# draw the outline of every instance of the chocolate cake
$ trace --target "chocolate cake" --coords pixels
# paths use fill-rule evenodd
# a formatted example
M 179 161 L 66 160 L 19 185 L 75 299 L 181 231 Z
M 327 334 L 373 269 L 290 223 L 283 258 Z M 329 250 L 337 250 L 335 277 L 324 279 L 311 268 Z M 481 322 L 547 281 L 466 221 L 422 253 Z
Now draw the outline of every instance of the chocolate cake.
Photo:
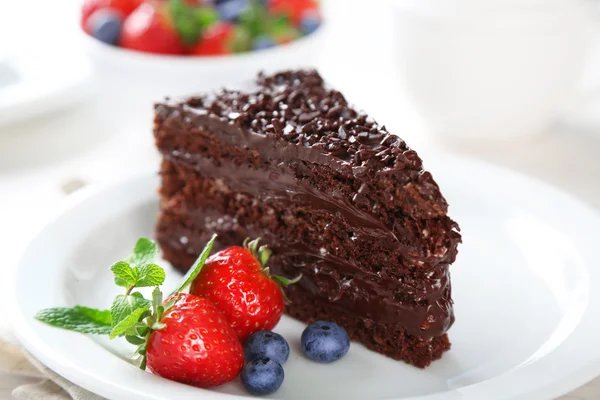
M 321 319 L 337 322 L 346 328 L 351 338 L 378 352 L 419 367 L 425 367 L 451 347 L 446 333 L 454 321 L 449 268 L 454 261 L 461 238 L 457 224 L 447 216 L 448 206 L 431 174 L 424 170 L 421 159 L 405 142 L 350 105 L 341 93 L 328 87 L 316 71 L 285 71 L 271 76 L 259 75 L 254 86 L 245 91 L 225 90 L 180 101 L 168 101 L 155 105 L 154 132 L 157 146 L 162 155 L 161 209 L 156 234 L 166 260 L 183 271 L 190 267 L 211 235 L 218 232 L 217 249 L 240 244 L 247 237 L 260 237 L 274 250 L 269 266 L 277 274 L 292 278 L 302 272 L 302 280 L 285 291 L 291 300 L 286 310 L 289 315 L 307 322 Z

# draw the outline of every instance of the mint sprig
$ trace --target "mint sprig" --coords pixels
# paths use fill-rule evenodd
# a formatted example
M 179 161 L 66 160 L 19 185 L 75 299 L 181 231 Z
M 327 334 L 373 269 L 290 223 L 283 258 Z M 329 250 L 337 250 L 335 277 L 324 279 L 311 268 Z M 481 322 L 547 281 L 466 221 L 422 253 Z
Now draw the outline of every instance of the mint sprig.
M 165 270 L 154 263 L 158 253 L 158 246 L 152 240 L 144 238 L 138 240 L 131 255 L 124 260 L 114 263 L 110 268 L 114 275 L 114 280 L 117 285 L 126 289 L 125 293 L 116 296 L 109 310 L 102 310 L 81 306 L 43 309 L 36 314 L 35 318 L 52 326 L 64 329 L 88 334 L 107 335 L 112 339 L 124 336 L 128 342 L 137 346 L 134 356 L 142 369 L 146 368 L 146 354 L 148 339 L 152 332 L 166 328 L 165 324 L 161 322 L 163 315 L 176 304 L 180 297 L 180 293 L 188 287 L 201 271 L 212 249 L 217 235 L 213 235 L 192 267 L 184 277 L 181 284 L 171 293 L 165 302 L 160 287 L 165 281 Z M 143 287 L 154 287 L 151 299 L 147 299 L 135 289 Z

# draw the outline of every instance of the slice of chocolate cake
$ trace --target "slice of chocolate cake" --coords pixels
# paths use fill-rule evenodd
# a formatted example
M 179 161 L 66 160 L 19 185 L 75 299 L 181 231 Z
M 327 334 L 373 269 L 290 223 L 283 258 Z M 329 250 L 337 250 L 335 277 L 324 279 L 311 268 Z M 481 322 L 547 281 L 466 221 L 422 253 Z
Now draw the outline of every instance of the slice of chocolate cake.
M 248 91 L 223 90 L 214 94 L 190 98 L 182 102 L 167 102 L 156 105 L 154 132 L 157 146 L 163 157 L 162 165 L 161 210 L 157 228 L 157 238 L 166 260 L 183 271 L 190 266 L 213 233 L 218 233 L 217 249 L 240 244 L 247 237 L 261 237 L 273 250 L 270 266 L 277 274 L 291 277 L 303 273 L 303 279 L 286 290 L 292 302 L 287 308 L 287 314 L 307 322 L 321 319 L 335 321 L 346 328 L 351 338 L 378 352 L 420 367 L 425 367 L 451 347 L 446 333 L 454 321 L 449 271 L 461 240 L 457 224 L 447 216 L 447 204 L 430 173 L 423 170 L 421 158 L 405 142 L 350 106 L 342 94 L 327 87 L 316 71 L 289 71 L 270 76 L 259 76 L 255 86 Z

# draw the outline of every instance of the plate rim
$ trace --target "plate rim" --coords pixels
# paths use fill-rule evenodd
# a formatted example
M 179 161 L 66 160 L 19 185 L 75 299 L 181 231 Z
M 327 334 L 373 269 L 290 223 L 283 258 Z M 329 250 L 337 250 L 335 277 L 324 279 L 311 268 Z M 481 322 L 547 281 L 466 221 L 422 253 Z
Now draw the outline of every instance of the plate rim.
M 115 393 L 102 386 L 108 384 L 112 389 L 122 391 L 127 399 L 140 398 L 134 396 L 148 396 L 141 393 L 107 381 L 99 377 L 86 374 L 85 369 L 79 369 L 63 354 L 58 354 L 57 358 L 50 358 L 57 355 L 48 346 L 28 322 L 28 317 L 22 313 L 15 293 L 9 293 L 14 303 L 10 313 L 14 322 L 15 334 L 26 349 L 55 372 L 76 384 L 107 397 Z M 158 182 L 157 172 L 146 171 L 108 182 L 91 185 L 80 190 L 69 196 L 62 207 L 40 227 L 22 252 L 9 290 L 15 292 L 24 266 L 25 257 L 43 232 L 59 222 L 66 214 L 92 198 L 106 192 L 122 190 L 132 182 L 148 180 Z M 481 170 L 503 175 L 507 178 L 520 180 L 527 185 L 533 185 L 563 202 L 567 202 L 577 206 L 578 214 L 587 214 L 600 226 L 600 214 L 591 206 L 556 187 L 540 180 L 506 168 L 466 157 L 443 155 L 445 161 L 467 165 L 476 166 Z M 571 391 L 600 375 L 600 356 L 596 362 L 570 369 L 553 382 L 537 387 L 532 386 L 514 396 L 496 398 L 529 399 L 555 397 Z M 500 378 L 510 377 L 514 370 L 472 385 L 427 395 L 399 399 L 406 400 L 439 400 L 451 398 L 470 399 L 477 399 L 490 393 L 477 391 L 483 386 L 487 386 Z M 201 390 L 206 399 L 247 399 L 247 397 L 194 388 L 194 391 Z M 189 386 L 161 380 L 164 385 L 190 388 Z M 600 314 L 595 318 L 596 325 L 600 327 Z M 582 321 L 580 321 L 570 336 L 579 329 Z M 590 316 L 590 310 L 588 305 L 584 315 Z M 535 366 L 535 362 L 523 368 Z

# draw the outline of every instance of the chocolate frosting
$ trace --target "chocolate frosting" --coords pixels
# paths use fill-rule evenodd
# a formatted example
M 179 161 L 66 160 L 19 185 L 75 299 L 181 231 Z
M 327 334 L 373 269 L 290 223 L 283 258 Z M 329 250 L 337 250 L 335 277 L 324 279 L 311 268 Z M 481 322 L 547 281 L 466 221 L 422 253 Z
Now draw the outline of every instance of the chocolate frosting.
M 256 90 L 247 92 L 224 90 L 215 94 L 157 105 L 157 135 L 176 137 L 190 128 L 207 132 L 220 142 L 245 149 L 256 156 L 257 162 L 243 165 L 167 143 L 160 148 L 167 160 L 194 169 L 203 176 L 219 180 L 227 190 L 246 193 L 260 201 L 281 207 L 298 204 L 329 213 L 351 227 L 358 243 L 376 242 L 402 253 L 402 267 L 411 271 L 401 280 L 387 277 L 367 266 L 337 256 L 326 249 L 310 248 L 297 238 L 282 238 L 265 229 L 238 225 L 232 219 L 203 208 L 186 210 L 193 224 L 214 231 L 232 231 L 241 236 L 263 236 L 276 251 L 271 265 L 283 272 L 300 271 L 306 276 L 300 283 L 304 290 L 329 300 L 334 307 L 353 312 L 367 320 L 383 320 L 401 327 L 411 334 L 423 337 L 443 335 L 454 322 L 448 266 L 454 261 L 460 237 L 457 224 L 446 216 L 447 204 L 430 174 L 423 170 L 421 158 L 400 139 L 363 114 L 353 109 L 339 92 L 327 88 L 316 71 L 299 71 L 258 78 Z M 377 205 L 371 198 L 383 192 L 377 182 L 394 182 L 394 188 L 386 188 L 397 211 L 425 225 L 435 218 L 437 232 L 423 231 L 411 236 L 393 221 L 385 220 L 375 212 Z M 323 191 L 316 188 L 315 183 L 298 177 L 309 175 L 310 164 L 327 166 L 341 177 L 350 180 L 357 189 L 350 194 Z M 198 252 L 203 244 L 192 241 L 187 245 Z M 407 201 L 397 201 L 393 196 L 408 196 Z

